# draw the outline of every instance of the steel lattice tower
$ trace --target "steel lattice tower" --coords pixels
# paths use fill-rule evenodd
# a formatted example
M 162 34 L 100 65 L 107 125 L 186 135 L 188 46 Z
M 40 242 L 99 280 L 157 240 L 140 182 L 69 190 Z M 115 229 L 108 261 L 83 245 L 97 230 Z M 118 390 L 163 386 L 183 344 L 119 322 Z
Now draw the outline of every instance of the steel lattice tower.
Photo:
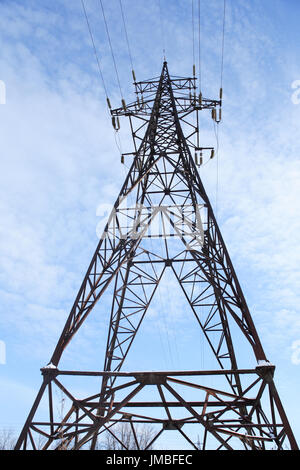
M 216 121 L 221 101 L 196 96 L 196 78 L 171 77 L 164 61 L 161 76 L 151 80 L 135 83 L 137 100 L 133 103 L 111 111 L 114 127 L 118 129 L 120 116 L 129 116 L 135 146 L 132 164 L 96 250 L 49 364 L 42 369 L 43 382 L 16 445 L 16 449 L 40 449 L 39 440 L 43 438 L 42 449 L 66 449 L 95 448 L 98 437 L 107 429 L 113 435 L 118 422 L 128 422 L 139 447 L 134 427 L 139 423 L 149 423 L 158 429 L 149 448 L 163 432 L 174 430 L 180 433 L 192 449 L 199 449 L 190 430 L 196 426 L 202 449 L 297 449 L 297 445 L 273 381 L 275 367 L 267 360 L 209 201 L 191 153 L 192 146 L 202 153 L 208 149 L 192 143 L 192 136 L 198 136 L 198 113 L 208 108 Z M 124 362 L 166 268 L 171 269 L 199 326 L 199 334 L 204 336 L 215 359 L 216 369 L 210 370 L 124 372 L 122 368 Z M 59 370 L 58 366 L 63 352 L 110 284 L 114 289 L 103 372 Z M 98 377 L 102 384 L 93 395 L 76 398 L 66 381 L 71 377 L 75 380 L 80 378 Z M 237 330 L 249 347 L 254 364 L 253 368 L 238 368 L 235 334 Z M 62 416 L 57 416 L 54 404 L 54 390 L 56 386 L 71 406 Z M 217 378 L 218 388 L 207 387 L 205 380 L 207 376 Z M 163 251 L 156 250 L 155 235 L 163 239 Z M 136 205 L 129 209 L 126 201 L 130 193 Z M 188 123 L 188 117 L 196 111 L 197 123 Z M 40 414 L 41 402 L 48 410 L 46 418 Z M 187 137 L 183 132 L 183 124 L 189 129 Z M 182 412 L 180 417 L 174 415 L 174 410 Z M 160 232 L 156 234 L 150 231 L 154 227 Z

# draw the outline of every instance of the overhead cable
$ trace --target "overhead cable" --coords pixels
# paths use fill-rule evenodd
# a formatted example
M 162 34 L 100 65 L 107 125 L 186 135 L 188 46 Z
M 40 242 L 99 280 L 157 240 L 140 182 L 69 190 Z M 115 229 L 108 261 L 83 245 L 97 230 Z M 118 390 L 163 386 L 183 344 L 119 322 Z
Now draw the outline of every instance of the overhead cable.
M 130 61 L 131 65 L 131 69 L 134 82 L 136 82 L 135 72 L 134 71 L 132 55 L 130 46 L 129 41 L 126 24 L 124 12 L 122 4 L 122 0 L 119 0 L 120 7 L 123 24 L 124 29 L 125 33 L 126 40 L 128 51 Z
M 102 12 L 103 18 L 105 25 L 107 36 L 110 48 L 113 61 L 116 75 L 118 85 L 120 92 L 122 102 L 124 101 L 123 96 L 120 80 L 117 67 L 115 56 L 113 49 L 110 35 L 106 18 L 103 5 L 102 0 L 99 0 Z
M 201 67 L 201 0 L 198 0 L 198 65 L 199 83 L 199 90 L 201 93 L 201 76 L 202 72 Z
M 166 56 L 165 41 L 165 37 L 163 23 L 162 11 L 161 4 L 161 0 L 158 0 L 159 4 L 159 11 L 160 21 L 161 37 L 162 41 L 163 57 L 164 61 L 166 60 Z
M 84 0 L 81 0 L 81 2 L 84 14 L 89 32 L 94 52 L 98 67 L 98 69 L 103 87 L 104 90 L 106 95 L 106 99 L 108 100 L 108 105 L 109 103 L 109 102 L 107 90 L 104 79 L 101 67 L 100 61 L 95 44 L 94 40 L 93 35 L 88 17 L 84 2 Z
M 194 22 L 195 24 L 194 17 L 194 0 L 192 0 L 192 48 L 193 66 L 193 74 L 195 77 L 195 31 Z
M 222 40 L 221 59 L 221 87 L 220 87 L 222 90 L 223 78 L 224 58 L 224 52 L 225 34 L 225 30 L 226 12 L 226 0 L 224 0 L 223 9 L 223 23 L 222 36 Z

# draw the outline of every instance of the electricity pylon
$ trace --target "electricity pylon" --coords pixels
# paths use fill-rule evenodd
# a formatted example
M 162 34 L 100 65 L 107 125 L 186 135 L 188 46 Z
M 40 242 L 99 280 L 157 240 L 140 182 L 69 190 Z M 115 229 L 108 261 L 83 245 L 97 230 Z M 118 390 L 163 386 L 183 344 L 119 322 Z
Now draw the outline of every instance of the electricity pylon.
M 222 89 L 219 100 L 207 99 L 196 93 L 196 78 L 170 77 L 165 61 L 159 78 L 136 83 L 137 101 L 111 111 L 114 128 L 119 130 L 119 116 L 129 116 L 134 143 L 133 161 L 110 216 L 49 364 L 42 369 L 43 382 L 17 443 L 16 449 L 37 449 L 42 436 L 42 449 L 94 449 L 103 432 L 110 432 L 124 449 L 128 448 L 113 431 L 119 423 L 128 423 L 139 450 L 136 426 L 140 423 L 149 423 L 157 430 L 148 448 L 165 432 L 176 430 L 191 448 L 199 449 L 196 439 L 201 440 L 201 449 L 297 449 L 297 444 L 273 381 L 275 367 L 267 360 L 211 206 L 191 152 L 192 147 L 198 154 L 201 162 L 203 153 L 210 151 L 210 159 L 214 154 L 213 148 L 199 147 L 198 112 L 208 109 L 217 123 L 221 117 Z M 192 313 L 215 361 L 215 369 L 123 372 L 123 364 L 166 269 L 172 271 Z M 106 351 L 103 372 L 59 370 L 58 366 L 63 352 L 110 284 L 114 286 Z M 79 377 L 85 379 L 99 376 L 99 387 L 92 396 L 75 397 L 72 387 Z M 238 366 L 241 344 L 238 335 L 242 337 L 250 352 L 252 367 L 242 368 Z M 59 388 L 69 408 L 57 417 L 53 388 Z M 206 376 L 216 380 L 217 387 L 207 386 Z M 135 201 L 134 207 L 127 207 L 129 194 Z M 190 124 L 188 117 L 196 112 L 196 119 Z M 163 239 L 163 247 L 156 245 L 157 238 Z M 71 376 L 73 381 L 71 386 L 65 383 Z M 183 126 L 187 127 L 187 136 L 183 132 Z M 44 416 L 41 408 L 49 410 Z M 126 153 L 122 159 L 131 157 Z

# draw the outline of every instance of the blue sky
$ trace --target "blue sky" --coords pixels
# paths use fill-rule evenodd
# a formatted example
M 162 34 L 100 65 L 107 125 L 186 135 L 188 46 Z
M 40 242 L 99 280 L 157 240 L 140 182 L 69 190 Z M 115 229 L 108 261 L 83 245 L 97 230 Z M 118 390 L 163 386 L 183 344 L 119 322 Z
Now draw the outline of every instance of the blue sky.
M 0 427 L 11 427 L 17 431 L 24 421 L 41 380 L 39 368 L 48 362 L 97 242 L 96 228 L 99 221 L 99 204 L 114 202 L 127 171 L 120 164 L 119 152 L 106 108 L 105 95 L 98 71 L 80 1 L 21 1 L 1 1 L 0 6 L 0 78 L 6 85 L 6 104 L 0 105 L 1 173 L 1 213 L 0 340 L 6 344 L 6 364 L 0 364 Z M 227 0 L 227 10 L 223 82 L 224 94 L 219 157 L 201 171 L 201 175 L 218 217 L 219 223 L 268 358 L 276 365 L 276 384 L 296 435 L 300 441 L 298 393 L 300 383 L 299 248 L 300 105 L 293 100 L 292 82 L 300 79 L 299 53 L 300 35 L 298 24 L 300 4 L 297 0 Z M 161 289 L 160 298 L 150 311 L 144 334 L 160 331 L 154 363 L 164 369 L 188 366 L 188 355 L 184 353 L 192 337 L 182 300 L 168 297 L 173 280 L 168 279 Z M 122 0 L 137 80 L 159 75 L 162 66 L 163 48 L 158 1 Z M 191 0 L 161 0 L 163 35 L 170 74 L 191 75 L 192 69 Z M 223 2 L 219 0 L 202 0 L 201 72 L 204 96 L 217 97 L 220 84 L 222 13 Z M 102 368 L 108 316 L 99 311 L 83 329 L 82 334 L 66 352 L 65 366 Z M 120 95 L 98 0 L 85 0 L 109 96 L 113 106 L 120 106 Z M 128 102 L 134 98 L 131 82 L 131 70 L 118 2 L 104 0 L 104 4 L 124 95 Z M 124 128 L 120 135 L 122 149 L 129 152 L 132 147 Z M 202 119 L 208 146 L 216 144 L 214 134 Z M 144 346 L 141 332 L 136 347 L 137 353 Z M 199 338 L 202 361 L 205 355 L 205 347 Z M 133 356 L 128 367 L 138 367 Z M 185 341 L 178 334 L 178 329 L 185 331 Z M 145 354 L 146 369 L 152 365 Z M 218 198 L 215 192 L 218 171 Z

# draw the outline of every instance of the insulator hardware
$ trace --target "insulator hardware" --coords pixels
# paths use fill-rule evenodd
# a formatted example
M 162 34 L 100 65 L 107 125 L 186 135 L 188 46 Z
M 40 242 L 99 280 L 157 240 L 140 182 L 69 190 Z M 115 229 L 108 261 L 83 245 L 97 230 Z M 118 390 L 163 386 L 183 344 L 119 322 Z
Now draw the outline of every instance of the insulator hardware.
M 136 78 L 134 70 L 132 70 L 132 74 L 134 82 L 136 82 Z
M 214 149 L 211 150 L 211 154 L 210 158 L 213 159 L 215 154 L 215 153 Z
M 219 123 L 221 121 L 222 117 L 222 111 L 220 107 L 219 112 Z
M 201 107 L 202 104 L 202 92 L 200 92 L 199 97 L 199 103 Z
M 198 154 L 199 153 L 195 152 L 195 161 L 197 167 L 198 165 L 198 167 L 202 165 L 203 163 L 203 155 L 201 150 L 198 158 Z
M 122 153 L 121 158 L 121 163 L 124 164 L 124 156 Z
M 214 107 L 212 110 L 212 119 L 216 121 L 216 110 Z
M 108 108 L 111 109 L 111 104 L 109 99 L 107 96 L 107 100 Z
M 124 99 L 121 100 L 124 111 L 126 111 L 126 104 Z
M 118 131 L 120 128 L 120 124 L 119 117 L 115 118 L 113 115 L 112 120 L 112 124 L 115 130 Z
M 193 65 L 193 75 L 195 78 L 196 74 L 196 68 L 194 63 Z
M 223 89 L 221 87 L 220 89 L 220 93 L 219 97 L 220 95 L 220 100 L 222 100 L 223 93 Z

